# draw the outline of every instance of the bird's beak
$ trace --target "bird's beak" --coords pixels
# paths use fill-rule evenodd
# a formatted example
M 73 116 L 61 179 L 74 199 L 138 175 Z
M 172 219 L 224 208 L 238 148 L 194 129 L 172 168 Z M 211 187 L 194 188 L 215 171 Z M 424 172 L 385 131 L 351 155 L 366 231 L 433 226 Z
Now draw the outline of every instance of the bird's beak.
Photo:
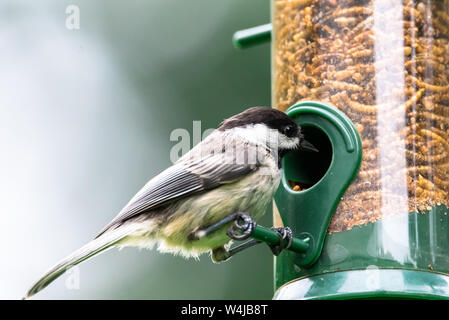
M 302 140 L 300 144 L 300 148 L 308 151 L 319 152 L 319 150 L 313 145 L 309 142 L 303 139 Z

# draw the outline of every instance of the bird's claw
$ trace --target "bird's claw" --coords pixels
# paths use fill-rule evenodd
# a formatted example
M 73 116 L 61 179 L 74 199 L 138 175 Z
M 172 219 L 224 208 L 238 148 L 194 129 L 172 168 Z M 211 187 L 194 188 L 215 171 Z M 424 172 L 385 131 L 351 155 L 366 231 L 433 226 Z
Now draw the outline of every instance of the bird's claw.
M 278 256 L 284 249 L 288 249 L 291 245 L 293 240 L 293 234 L 290 228 L 288 227 L 281 227 L 273 228 L 275 227 L 271 228 L 271 229 L 278 232 L 279 234 L 279 240 L 280 240 L 278 245 L 269 245 L 270 248 L 272 252 L 275 256 Z
M 211 252 L 211 258 L 214 263 L 218 263 L 223 262 L 227 260 L 231 257 L 231 253 L 224 247 L 220 247 L 213 249 Z
M 253 231 L 254 231 L 255 223 L 249 215 L 245 213 L 241 212 L 237 212 L 235 218 L 234 222 L 228 230 L 226 234 L 232 239 L 241 241 L 249 238 Z

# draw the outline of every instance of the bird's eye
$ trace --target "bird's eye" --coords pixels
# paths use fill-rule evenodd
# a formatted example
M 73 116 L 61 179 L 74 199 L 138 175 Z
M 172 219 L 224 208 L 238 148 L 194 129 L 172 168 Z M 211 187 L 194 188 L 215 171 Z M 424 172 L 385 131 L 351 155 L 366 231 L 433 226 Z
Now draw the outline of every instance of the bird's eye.
M 284 134 L 289 137 L 290 137 L 294 136 L 295 132 L 295 130 L 294 126 L 290 125 L 289 125 L 284 128 Z

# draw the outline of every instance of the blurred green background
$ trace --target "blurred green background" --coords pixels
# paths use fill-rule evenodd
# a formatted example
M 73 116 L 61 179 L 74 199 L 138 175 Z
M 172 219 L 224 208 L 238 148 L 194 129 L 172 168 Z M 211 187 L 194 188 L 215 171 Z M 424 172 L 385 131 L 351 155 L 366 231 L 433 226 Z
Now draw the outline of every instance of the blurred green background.
M 202 0 L 94 1 L 90 0 L 58 1 L 7 0 L 0 3 L 0 149 L 0 247 L 2 254 L 0 269 L 0 298 L 21 298 L 30 285 L 54 263 L 90 240 L 106 223 L 110 221 L 147 180 L 170 165 L 170 133 L 177 128 L 184 128 L 192 132 L 192 121 L 201 119 L 203 130 L 217 126 L 223 119 L 252 106 L 270 105 L 270 48 L 267 44 L 244 51 L 233 50 L 231 39 L 233 31 L 269 22 L 269 0 Z M 273 257 L 265 245 L 239 254 L 226 263 L 214 265 L 206 254 L 199 261 L 133 248 L 109 251 L 80 265 L 80 289 L 75 291 L 67 288 L 67 274 L 63 276 L 35 297 L 42 299 L 269 299 L 272 295 Z M 80 8 L 80 30 L 66 29 L 66 8 L 71 3 Z M 261 224 L 271 225 L 271 216 L 268 212 Z

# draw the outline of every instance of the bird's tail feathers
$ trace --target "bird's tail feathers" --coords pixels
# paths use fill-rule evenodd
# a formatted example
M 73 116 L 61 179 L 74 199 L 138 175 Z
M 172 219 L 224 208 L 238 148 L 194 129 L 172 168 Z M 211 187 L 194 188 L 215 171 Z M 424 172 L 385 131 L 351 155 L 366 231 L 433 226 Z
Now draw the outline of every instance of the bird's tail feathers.
M 115 229 L 111 229 L 97 238 L 86 244 L 58 263 L 45 273 L 38 281 L 34 283 L 23 299 L 27 299 L 43 289 L 53 281 L 73 266 L 74 266 L 93 256 L 110 248 L 118 242 L 136 230 L 137 226 L 133 224 L 124 224 Z

